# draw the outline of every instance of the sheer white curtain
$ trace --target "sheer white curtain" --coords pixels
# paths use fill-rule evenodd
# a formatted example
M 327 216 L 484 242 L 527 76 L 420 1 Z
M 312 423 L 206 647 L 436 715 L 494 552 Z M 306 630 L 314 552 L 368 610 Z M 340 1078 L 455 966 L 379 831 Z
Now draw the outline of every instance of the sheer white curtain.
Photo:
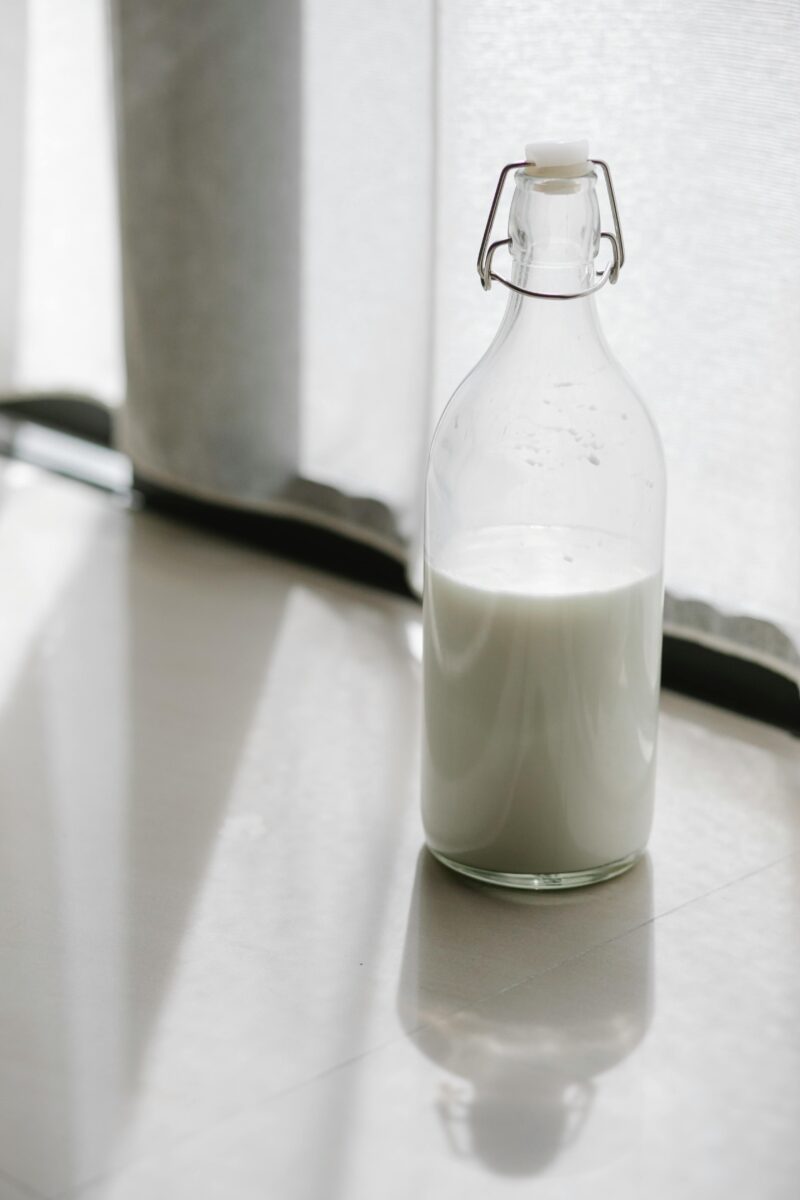
M 81 393 L 118 405 L 124 393 L 116 185 L 113 170 L 113 107 L 106 13 L 103 0 L 4 0 L 0 6 L 0 390 L 0 394 Z
M 197 495 L 323 521 L 403 555 L 416 530 L 424 449 L 436 413 L 492 336 L 506 299 L 500 288 L 484 296 L 473 269 L 476 249 L 497 172 L 535 133 L 586 131 L 594 152 L 612 163 L 629 255 L 620 285 L 599 299 L 609 340 L 656 412 L 669 465 L 668 620 L 699 640 L 730 645 L 797 678 L 800 637 L 800 287 L 800 10 L 794 0 L 703 0 L 693 5 L 665 5 L 662 0 L 409 0 L 229 0 L 114 0 L 110 11 L 114 39 L 128 382 L 121 436 L 142 476 Z M 8 0 L 0 15 L 5 183 L 0 201 L 0 389 L 7 394 L 36 390 L 85 392 L 113 402 L 123 393 L 108 46 L 104 0 Z
M 660 0 L 569 0 L 565 3 L 520 0 L 444 2 L 440 6 L 439 109 L 441 180 L 438 210 L 435 397 L 438 404 L 453 388 L 496 326 L 503 297 L 487 304 L 475 280 L 473 260 L 498 163 L 518 158 L 524 130 L 585 129 L 595 153 L 610 160 L 621 207 L 628 255 L 620 285 L 603 293 L 598 303 L 609 341 L 653 408 L 664 439 L 668 464 L 667 620 L 704 641 L 733 641 L 754 657 L 799 671 L 795 648 L 800 642 L 800 324 L 800 7 L 792 0 L 701 0 L 693 5 L 665 4 Z M 752 624 L 753 617 L 769 617 L 789 636 Z

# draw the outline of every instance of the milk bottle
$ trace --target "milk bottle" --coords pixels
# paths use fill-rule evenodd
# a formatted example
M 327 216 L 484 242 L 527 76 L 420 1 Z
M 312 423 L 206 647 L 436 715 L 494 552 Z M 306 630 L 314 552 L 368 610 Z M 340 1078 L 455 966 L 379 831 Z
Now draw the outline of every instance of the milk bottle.
M 447 866 L 491 882 L 530 888 L 566 887 L 599 881 L 629 868 L 644 850 L 652 822 L 661 640 L 665 470 L 658 432 L 642 402 L 610 353 L 599 326 L 594 293 L 617 277 L 625 256 L 610 176 L 604 162 L 589 159 L 585 141 L 530 144 L 525 159 L 501 173 L 479 257 L 481 283 L 504 282 L 510 290 L 507 312 L 492 346 L 453 396 L 434 434 L 425 493 L 423 819 L 429 847 Z M 517 171 L 507 242 L 488 244 L 503 181 L 511 168 Z M 600 171 L 607 185 L 615 232 L 602 234 L 595 186 Z M 493 266 L 496 250 L 507 245 L 513 262 L 510 280 Z M 602 241 L 610 250 L 604 270 L 594 265 Z

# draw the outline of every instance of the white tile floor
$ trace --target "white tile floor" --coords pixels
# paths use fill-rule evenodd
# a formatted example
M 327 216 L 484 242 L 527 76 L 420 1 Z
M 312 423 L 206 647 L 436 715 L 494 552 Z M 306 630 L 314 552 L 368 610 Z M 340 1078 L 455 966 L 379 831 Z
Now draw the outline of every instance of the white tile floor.
M 82 1200 L 409 1200 L 506 1196 L 647 1198 L 796 1197 L 800 1172 L 800 773 L 797 743 L 786 735 L 668 694 L 663 703 L 657 823 L 649 858 L 618 881 L 557 896 L 498 894 L 452 877 L 422 852 L 417 802 L 418 609 L 117 506 L 102 495 L 17 464 L 1 463 L 0 485 L 0 1198 L 71 1197 Z

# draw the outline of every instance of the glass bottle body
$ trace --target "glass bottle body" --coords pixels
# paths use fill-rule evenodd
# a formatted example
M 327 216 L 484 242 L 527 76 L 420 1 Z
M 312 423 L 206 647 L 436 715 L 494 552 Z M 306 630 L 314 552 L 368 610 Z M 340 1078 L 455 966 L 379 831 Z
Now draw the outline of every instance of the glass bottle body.
M 600 330 L 594 296 L 556 302 L 510 293 L 506 315 L 491 348 L 453 396 L 434 434 L 427 475 L 425 528 L 423 818 L 429 847 L 451 867 L 496 882 L 529 887 L 573 886 L 609 877 L 631 865 L 645 848 L 652 820 L 660 663 L 665 475 L 659 435 L 643 403 L 609 351 Z M 514 281 L 520 286 L 557 293 L 580 290 L 592 279 L 599 229 L 593 173 L 575 181 L 533 179 L 519 173 L 511 223 Z

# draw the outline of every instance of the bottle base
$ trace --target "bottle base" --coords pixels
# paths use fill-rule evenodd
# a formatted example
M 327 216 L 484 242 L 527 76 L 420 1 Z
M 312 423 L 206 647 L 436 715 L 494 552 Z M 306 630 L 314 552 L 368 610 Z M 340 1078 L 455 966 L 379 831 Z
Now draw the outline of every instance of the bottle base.
M 564 889 L 581 887 L 609 880 L 629 870 L 643 855 L 639 851 L 627 856 L 599 866 L 578 871 L 553 873 L 535 873 L 529 874 L 494 871 L 472 866 L 456 861 L 429 847 L 431 853 L 441 863 L 456 872 L 483 883 L 509 888 L 539 891 Z

